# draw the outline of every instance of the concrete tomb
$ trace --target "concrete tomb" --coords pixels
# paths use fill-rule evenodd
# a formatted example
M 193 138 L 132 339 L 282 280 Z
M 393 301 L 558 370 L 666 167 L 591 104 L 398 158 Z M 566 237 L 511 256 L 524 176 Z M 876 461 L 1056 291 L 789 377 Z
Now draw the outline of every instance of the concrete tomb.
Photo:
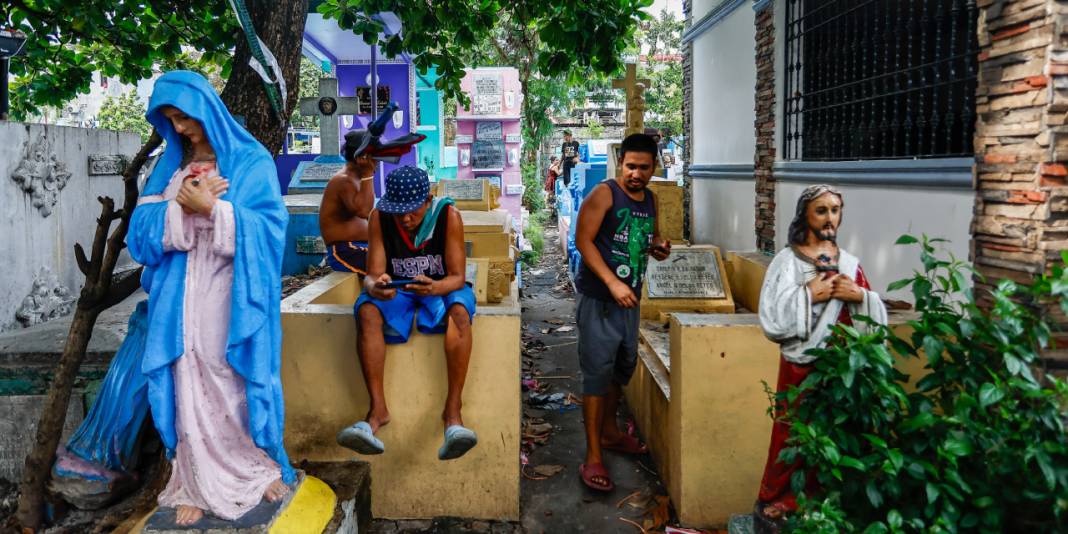
M 726 262 L 718 261 L 718 249 L 716 253 L 723 293 L 733 296 L 737 309 L 700 313 L 666 312 L 667 323 L 642 321 L 638 368 L 630 384 L 624 390 L 628 404 L 647 443 L 682 524 L 705 528 L 724 528 L 734 514 L 751 513 L 765 465 L 772 422 L 767 413 L 770 404 L 763 384 L 776 385 L 780 356 L 779 346 L 765 338 L 756 313 L 761 285 L 770 258 L 757 253 L 727 253 Z M 890 314 L 890 325 L 902 336 L 910 314 Z M 915 380 L 922 370 L 922 361 L 912 358 L 900 369 Z M 687 249 L 673 248 L 670 260 L 685 250 L 706 254 L 715 247 L 691 247 Z M 699 291 L 712 294 L 716 286 L 705 273 Z M 657 299 L 642 300 L 643 308 Z M 650 276 L 659 276 L 650 268 Z
M 520 390 L 514 384 L 520 370 L 520 309 L 514 289 L 498 304 L 480 305 L 472 324 L 473 346 L 464 394 L 464 422 L 482 437 L 478 446 L 456 461 L 438 461 L 436 451 L 442 440 L 441 410 L 446 394 L 445 355 L 441 336 L 414 332 L 407 344 L 387 345 L 385 387 L 392 419 L 378 434 L 386 446 L 385 454 L 359 457 L 372 465 L 373 515 L 388 518 L 429 518 L 440 516 L 517 520 L 519 513 Z M 336 444 L 337 431 L 365 417 L 369 403 L 356 352 L 356 327 L 352 308 L 360 290 L 356 276 L 348 273 L 332 273 L 292 295 L 282 302 L 283 347 L 282 380 L 286 395 L 286 448 L 295 464 L 303 460 L 341 462 L 357 458 L 353 452 Z
M 487 263 L 486 279 L 487 291 L 487 302 L 498 303 L 507 299 L 512 290 L 512 284 L 516 276 L 516 262 L 515 235 L 510 214 L 502 209 L 490 211 L 461 211 L 461 216 L 464 222 L 465 241 L 470 244 L 469 259 L 484 259 Z

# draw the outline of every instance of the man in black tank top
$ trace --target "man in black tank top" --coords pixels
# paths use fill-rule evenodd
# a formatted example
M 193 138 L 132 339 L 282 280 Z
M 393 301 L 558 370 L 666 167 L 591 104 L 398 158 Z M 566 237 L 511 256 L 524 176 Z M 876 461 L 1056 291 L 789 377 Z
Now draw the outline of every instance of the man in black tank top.
M 339 432 L 336 438 L 339 444 L 363 454 L 381 454 L 385 446 L 374 434 L 390 420 L 383 387 L 386 344 L 407 343 L 414 321 L 418 330 L 426 335 L 443 333 L 448 371 L 448 392 L 442 416 L 446 437 L 438 453 L 439 460 L 459 458 L 477 443 L 476 433 L 462 425 L 461 398 L 472 346 L 471 322 L 475 313 L 475 295 L 465 279 L 466 260 L 462 218 L 450 198 L 434 198 L 430 195 L 428 175 L 422 169 L 406 166 L 394 170 L 387 176 L 384 195 L 369 218 L 369 247 L 364 290 L 353 308 L 358 321 L 357 350 L 370 399 L 370 407 L 365 419 Z M 408 281 L 397 288 L 396 282 Z
M 576 245 L 583 259 L 574 283 L 578 291 L 576 318 L 578 329 L 578 350 L 583 379 L 583 407 L 587 444 L 586 462 L 579 467 L 583 483 L 596 490 L 609 491 L 615 487 L 602 461 L 602 448 L 633 454 L 643 454 L 648 450 L 637 438 L 621 432 L 617 420 L 617 409 L 622 386 L 628 383 L 636 367 L 639 323 L 639 302 L 648 256 L 664 261 L 670 253 L 670 242 L 659 238 L 655 198 L 647 187 L 656 166 L 657 144 L 650 136 L 633 133 L 623 141 L 620 155 L 621 169 L 619 174 L 595 187 L 581 205 L 576 230 Z

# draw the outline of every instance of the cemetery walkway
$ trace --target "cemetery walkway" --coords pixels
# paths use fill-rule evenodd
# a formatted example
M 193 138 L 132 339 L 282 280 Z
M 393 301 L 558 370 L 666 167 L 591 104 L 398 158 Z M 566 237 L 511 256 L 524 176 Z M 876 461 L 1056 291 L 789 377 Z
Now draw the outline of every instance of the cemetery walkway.
M 525 464 L 521 490 L 522 527 L 528 534 L 585 532 L 594 533 L 634 533 L 640 530 L 622 518 L 640 525 L 659 515 L 660 528 L 673 515 L 654 463 L 649 455 L 633 457 L 605 451 L 606 463 L 616 487 L 611 493 L 604 494 L 588 490 L 582 483 L 577 470 L 585 455 L 585 438 L 581 407 L 572 401 L 581 401 L 581 378 L 579 370 L 574 319 L 574 296 L 555 227 L 546 227 L 544 253 L 538 264 L 524 271 L 524 292 L 522 300 L 524 405 L 523 421 Z M 622 417 L 630 418 L 624 405 Z

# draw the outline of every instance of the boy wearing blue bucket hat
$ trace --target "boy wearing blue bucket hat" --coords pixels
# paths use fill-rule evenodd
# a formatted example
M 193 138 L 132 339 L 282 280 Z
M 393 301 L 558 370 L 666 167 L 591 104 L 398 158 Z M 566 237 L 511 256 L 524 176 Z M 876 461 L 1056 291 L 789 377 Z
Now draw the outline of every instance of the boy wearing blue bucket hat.
M 445 334 L 444 340 L 448 373 L 448 392 L 442 416 L 445 429 L 444 442 L 437 454 L 440 460 L 457 459 L 477 444 L 477 435 L 462 424 L 461 399 L 472 347 L 471 322 L 475 313 L 475 295 L 465 279 L 466 259 L 462 218 L 450 198 L 432 198 L 426 171 L 406 165 L 390 172 L 385 181 L 385 193 L 370 216 L 367 268 L 363 292 L 353 308 L 358 322 L 357 348 L 370 399 L 370 408 L 365 419 L 339 432 L 337 438 L 339 444 L 362 454 L 381 454 L 385 446 L 374 434 L 390 420 L 383 389 L 385 344 L 407 343 L 413 325 L 424 334 Z

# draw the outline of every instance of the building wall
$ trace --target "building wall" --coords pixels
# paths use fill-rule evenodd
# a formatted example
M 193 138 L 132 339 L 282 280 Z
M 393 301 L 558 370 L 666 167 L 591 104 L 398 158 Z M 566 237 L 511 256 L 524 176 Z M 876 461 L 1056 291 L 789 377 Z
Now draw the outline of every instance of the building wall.
M 1025 282 L 1061 263 L 1060 253 L 1068 248 L 1068 134 L 1065 129 L 1068 106 L 1068 16 L 1061 1 L 1048 0 L 1023 2 L 980 4 L 978 38 L 980 49 L 976 111 L 978 116 L 975 141 L 978 197 L 973 224 L 973 261 L 988 283 L 977 279 L 977 288 L 988 289 L 992 281 L 1004 278 Z M 1057 352 L 1046 353 L 1051 364 L 1062 369 L 1068 368 L 1068 336 L 1060 333 Z M 1063 327 L 1068 324 L 1068 319 L 1057 305 L 1044 309 L 1047 319 Z
M 781 161 L 782 113 L 784 0 L 770 2 L 767 14 L 755 13 L 747 2 L 693 41 L 691 90 L 693 95 L 691 142 L 693 158 L 690 167 L 692 204 L 690 208 L 692 241 L 717 245 L 727 250 L 754 250 L 757 223 L 767 223 L 763 231 L 769 251 L 785 246 L 786 231 L 792 219 L 799 194 L 808 185 L 832 179 L 815 174 L 809 181 L 775 179 L 774 171 L 762 190 L 767 196 L 758 201 L 755 181 L 744 177 L 744 162 L 752 172 L 754 159 Z M 941 188 L 881 184 L 877 185 L 840 185 L 847 205 L 841 245 L 859 256 L 876 287 L 883 290 L 889 282 L 908 276 L 920 265 L 914 249 L 893 246 L 898 237 L 905 233 L 950 239 L 947 249 L 959 258 L 968 258 L 974 193 L 969 187 Z M 758 87 L 758 61 L 767 61 L 769 49 L 774 78 L 770 92 L 775 104 L 769 107 L 760 95 L 769 92 L 768 83 Z M 700 6 L 709 4 L 693 0 L 692 24 L 701 20 Z M 771 42 L 756 42 L 763 31 L 775 35 Z M 756 138 L 756 130 L 772 128 L 773 134 Z M 732 165 L 731 172 L 717 172 L 721 165 Z M 895 298 L 908 299 L 908 295 L 899 295 Z
M 689 167 L 691 171 L 690 240 L 698 244 L 713 244 L 725 250 L 750 250 L 754 248 L 753 230 L 754 210 L 752 201 L 754 184 L 752 178 L 730 177 L 700 168 L 719 168 L 723 165 L 747 167 L 751 170 L 755 152 L 753 89 L 757 76 L 752 54 L 739 52 L 753 50 L 754 11 L 745 3 L 728 15 L 715 26 L 693 41 L 692 84 L 692 132 L 687 136 L 691 141 Z M 701 2 L 695 0 L 693 20 L 697 21 L 704 15 L 699 12 Z
M 396 63 L 383 62 L 378 64 L 378 82 L 380 86 L 387 84 L 390 88 L 390 99 L 397 103 L 403 115 L 403 121 L 398 128 L 390 121 L 382 138 L 389 139 L 415 131 L 414 122 L 414 84 L 411 65 L 402 62 Z M 336 66 L 336 72 L 340 96 L 356 97 L 356 88 L 360 86 L 368 86 L 367 79 L 370 72 L 369 64 L 342 63 Z M 351 130 L 365 128 L 372 119 L 371 114 L 341 117 L 340 141 L 344 143 L 344 135 Z M 383 177 L 396 167 L 406 165 L 416 165 L 416 153 L 413 151 L 401 157 L 399 164 L 381 163 L 381 172 Z M 381 183 L 376 182 L 376 194 L 382 195 Z
M 691 211 L 691 241 L 697 244 L 714 244 L 725 251 L 746 251 L 754 249 L 754 231 L 753 224 L 755 213 L 752 200 L 754 192 L 754 182 L 750 179 L 694 178 L 692 182 L 692 191 L 693 205 Z
M 691 164 L 752 163 L 754 155 L 755 134 L 753 128 L 754 115 L 753 90 L 756 79 L 756 70 L 752 53 L 754 40 L 753 27 L 755 14 L 749 6 L 743 4 L 710 30 L 698 37 L 694 42 L 693 84 L 694 90 Z
M 120 208 L 125 190 L 120 175 L 89 175 L 89 157 L 97 155 L 121 155 L 131 159 L 142 145 L 137 134 L 104 130 L 16 123 L 0 121 L 0 224 L 4 229 L 0 262 L 4 290 L 0 296 L 0 331 L 19 327 L 14 314 L 30 292 L 44 267 L 50 270 L 59 286 L 66 287 L 70 299 L 76 298 L 85 280 L 75 261 L 74 245 L 80 243 L 89 254 L 101 206 L 94 200 L 99 196 L 108 196 L 116 201 L 116 209 Z M 59 190 L 49 215 L 44 216 L 29 194 L 13 179 L 13 175 L 38 174 L 49 166 L 70 173 L 65 186 Z M 50 282 L 48 289 L 53 290 L 57 285 Z M 124 263 L 131 261 L 123 254 Z
M 417 132 L 428 137 L 416 146 L 418 165 L 430 173 L 433 180 L 450 179 L 455 178 L 457 170 L 455 164 L 446 166 L 444 117 L 441 94 L 433 85 L 438 76 L 432 68 L 426 75 L 416 77 L 418 119 Z
M 692 0 L 692 10 L 693 22 L 699 21 L 710 11 L 725 0 Z

